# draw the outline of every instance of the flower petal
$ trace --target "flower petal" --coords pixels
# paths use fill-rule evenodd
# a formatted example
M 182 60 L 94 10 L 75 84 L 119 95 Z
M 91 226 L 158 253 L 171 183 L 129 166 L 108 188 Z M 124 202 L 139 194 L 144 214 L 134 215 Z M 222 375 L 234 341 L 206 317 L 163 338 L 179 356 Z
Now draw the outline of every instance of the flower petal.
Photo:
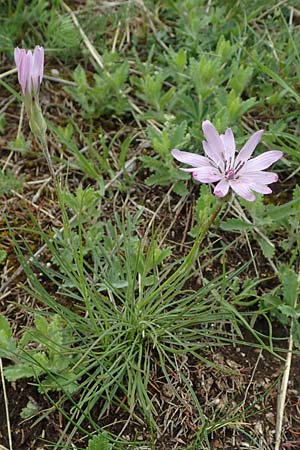
M 203 122 L 202 127 L 207 143 L 203 142 L 203 146 L 206 153 L 218 166 L 222 160 L 223 162 L 224 156 L 224 145 L 220 136 L 215 128 L 210 121 L 207 120 Z
M 239 180 L 230 180 L 229 183 L 231 188 L 240 196 L 245 199 L 249 201 L 253 201 L 257 198 L 255 196 L 251 191 L 249 185 L 246 183 L 244 183 Z
M 36 92 L 42 81 L 44 65 L 44 51 L 43 47 L 37 46 L 36 46 L 33 53 L 33 61 L 32 72 L 31 76 L 32 78 L 33 88 Z
M 256 192 L 264 194 L 268 194 L 272 193 L 272 191 L 265 183 L 260 180 L 260 181 L 251 180 L 250 178 L 246 177 L 241 177 L 240 180 L 240 182 L 249 187 L 249 189 L 250 189 Z
M 230 164 L 232 164 L 234 157 L 236 148 L 234 136 L 232 130 L 229 128 L 226 130 L 224 135 L 220 135 L 221 138 L 224 146 L 225 154 L 225 160 Z
M 215 186 L 214 193 L 217 197 L 221 197 L 221 198 L 226 196 L 229 190 L 230 185 L 229 184 L 228 180 L 224 179 L 223 179 Z
M 219 156 L 209 145 L 206 141 L 202 141 L 203 148 L 205 153 L 209 159 L 214 165 L 216 167 L 218 167 L 221 163 L 222 161 Z
M 202 167 L 194 170 L 192 174 L 194 179 L 200 182 L 205 183 L 213 183 L 218 181 L 222 178 L 222 174 L 216 169 L 212 167 Z
M 243 147 L 239 153 L 236 159 L 235 168 L 242 164 L 240 163 L 245 163 L 251 156 L 256 147 L 260 141 L 264 130 L 260 130 L 253 134 Z
M 272 191 L 267 185 L 260 183 L 252 183 L 248 186 L 254 191 L 263 194 L 268 194 L 272 193 Z
M 279 160 L 283 155 L 283 152 L 275 150 L 271 151 L 265 152 L 264 153 L 246 162 L 246 163 L 239 173 L 242 173 L 256 171 L 261 171 L 267 168 L 275 162 Z
M 244 172 L 244 170 L 240 176 L 240 179 L 244 180 L 251 182 L 256 182 L 265 184 L 265 185 L 273 183 L 278 181 L 278 176 L 276 173 L 263 171 Z
M 31 93 L 31 84 L 30 79 L 32 70 L 33 58 L 32 52 L 29 50 L 27 53 L 25 52 L 19 61 L 18 72 L 19 83 L 20 83 L 22 89 L 23 95 L 25 92 L 27 88 Z
M 14 57 L 15 63 L 17 67 L 18 68 L 20 60 L 23 54 L 27 52 L 23 49 L 19 49 L 18 47 L 14 49 Z
M 211 166 L 211 164 L 209 160 L 205 157 L 197 154 L 183 151 L 177 149 L 173 149 L 171 152 L 172 156 L 177 160 L 192 166 L 196 168 L 198 167 Z M 187 170 L 190 171 L 190 169 Z

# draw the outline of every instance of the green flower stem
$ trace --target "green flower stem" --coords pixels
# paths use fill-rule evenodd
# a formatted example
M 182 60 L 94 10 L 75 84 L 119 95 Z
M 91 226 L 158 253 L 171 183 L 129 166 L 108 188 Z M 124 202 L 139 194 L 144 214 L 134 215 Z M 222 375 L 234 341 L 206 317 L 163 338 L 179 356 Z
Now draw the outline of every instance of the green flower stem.
M 27 113 L 31 130 L 33 134 L 39 143 L 42 149 L 43 153 L 48 165 L 50 173 L 56 185 L 56 178 L 51 159 L 46 137 L 47 125 L 42 112 L 39 102 L 38 97 L 38 93 L 33 96 L 30 92 L 26 92 L 24 96 L 24 101 L 25 109 Z
M 225 202 L 219 201 L 216 208 L 209 219 L 203 227 L 199 226 L 198 234 L 190 251 L 184 261 L 178 269 L 171 275 L 167 281 L 169 285 L 173 280 L 174 280 L 181 275 L 186 274 L 192 267 L 195 261 L 199 247 L 206 235 L 209 229 L 214 222 L 223 207 L 224 203 Z
M 53 167 L 50 154 L 47 143 L 46 138 L 46 136 L 45 136 L 41 139 L 39 139 L 40 144 L 44 155 L 48 165 L 51 176 L 55 184 L 57 184 L 56 181 L 56 176 Z
M 207 222 L 203 227 L 199 226 L 199 230 L 197 236 L 191 249 L 189 253 L 183 262 L 177 270 L 168 277 L 164 283 L 150 295 L 147 298 L 147 303 L 152 301 L 158 295 L 163 291 L 168 288 L 170 288 L 170 285 L 175 282 L 179 283 L 182 277 L 186 278 L 192 268 L 197 256 L 198 250 L 209 229 L 219 214 L 223 207 L 224 203 L 221 199 L 216 208 Z

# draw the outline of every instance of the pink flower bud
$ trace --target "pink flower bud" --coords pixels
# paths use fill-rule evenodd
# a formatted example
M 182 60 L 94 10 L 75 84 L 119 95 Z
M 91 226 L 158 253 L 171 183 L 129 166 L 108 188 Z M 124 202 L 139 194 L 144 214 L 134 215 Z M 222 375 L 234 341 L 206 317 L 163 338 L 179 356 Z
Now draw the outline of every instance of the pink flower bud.
M 27 91 L 30 94 L 34 93 L 35 94 L 37 93 L 43 77 L 44 61 L 44 51 L 43 47 L 36 46 L 32 54 L 31 50 L 27 51 L 24 49 L 15 48 L 14 53 L 14 57 L 18 72 L 18 79 L 21 86 L 22 92 L 24 95 Z

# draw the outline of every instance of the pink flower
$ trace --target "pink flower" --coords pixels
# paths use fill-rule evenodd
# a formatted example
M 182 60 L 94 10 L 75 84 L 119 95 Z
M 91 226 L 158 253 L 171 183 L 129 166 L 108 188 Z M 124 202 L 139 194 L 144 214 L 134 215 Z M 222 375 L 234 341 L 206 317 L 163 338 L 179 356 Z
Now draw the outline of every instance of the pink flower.
M 14 53 L 14 57 L 18 72 L 18 79 L 22 89 L 22 93 L 24 94 L 27 92 L 30 94 L 34 93 L 35 94 L 37 93 L 43 77 L 44 61 L 44 51 L 43 47 L 36 46 L 32 54 L 31 50 L 27 51 L 24 49 L 15 48 Z
M 274 173 L 263 171 L 272 164 L 281 158 L 283 154 L 281 151 L 274 150 L 265 152 L 255 158 L 250 159 L 263 134 L 263 130 L 255 132 L 237 155 L 234 137 L 231 128 L 227 129 L 224 135 L 219 135 L 215 128 L 210 121 L 206 120 L 202 125 L 203 132 L 207 141 L 203 141 L 203 146 L 206 156 L 204 156 L 175 149 L 172 152 L 173 157 L 177 160 L 193 167 L 191 168 L 182 168 L 183 171 L 192 173 L 193 178 L 202 183 L 216 183 L 214 190 L 214 194 L 218 197 L 225 197 L 231 187 L 238 195 L 249 201 L 254 201 L 256 198 L 252 191 L 264 194 L 269 194 L 273 191 L 267 185 L 278 181 L 278 175 Z

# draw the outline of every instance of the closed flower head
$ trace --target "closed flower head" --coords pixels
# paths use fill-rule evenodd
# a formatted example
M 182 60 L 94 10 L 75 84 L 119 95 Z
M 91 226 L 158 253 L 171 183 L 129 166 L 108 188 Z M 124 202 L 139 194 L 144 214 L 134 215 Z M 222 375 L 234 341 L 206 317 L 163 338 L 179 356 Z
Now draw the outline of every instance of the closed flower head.
M 263 171 L 282 157 L 283 152 L 275 150 L 265 152 L 255 158 L 250 159 L 263 134 L 263 130 L 255 132 L 237 155 L 234 137 L 231 129 L 227 129 L 224 134 L 219 135 L 217 131 L 210 121 L 206 120 L 202 125 L 203 131 L 206 141 L 203 141 L 203 146 L 206 156 L 202 156 L 197 154 L 181 151 L 176 149 L 172 150 L 173 157 L 179 161 L 192 166 L 192 168 L 182 168 L 181 170 L 192 173 L 193 178 L 202 183 L 216 183 L 214 190 L 214 194 L 218 197 L 225 197 L 231 188 L 240 196 L 249 201 L 254 201 L 256 198 L 252 191 L 268 195 L 272 192 L 268 185 L 277 181 L 279 177 L 275 173 Z
M 18 78 L 23 94 L 29 93 L 30 94 L 37 94 L 41 83 L 43 78 L 44 62 L 44 51 L 43 47 L 36 46 L 33 52 L 30 50 L 27 51 L 24 49 L 15 48 L 14 53 L 14 57 L 18 72 Z

